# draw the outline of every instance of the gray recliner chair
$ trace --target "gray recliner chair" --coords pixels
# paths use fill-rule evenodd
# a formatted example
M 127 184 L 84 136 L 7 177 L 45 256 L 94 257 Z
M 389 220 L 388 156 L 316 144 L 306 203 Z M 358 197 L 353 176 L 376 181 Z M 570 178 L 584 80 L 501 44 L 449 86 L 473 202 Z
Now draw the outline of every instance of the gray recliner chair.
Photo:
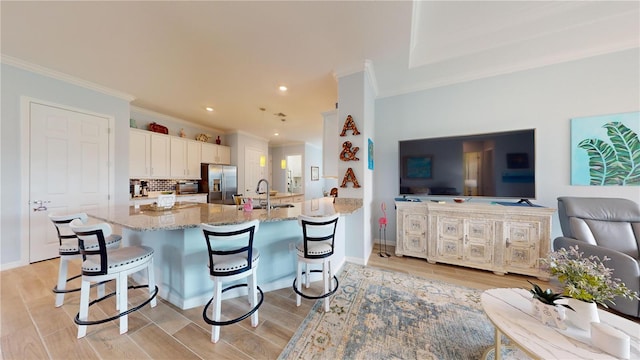
M 553 243 L 554 250 L 577 245 L 579 249 L 585 256 L 596 255 L 601 259 L 605 256 L 611 259 L 603 264 L 607 267 L 614 269 L 613 277 L 621 279 L 630 290 L 640 292 L 640 205 L 628 199 L 612 198 L 558 197 L 558 213 L 563 236 L 555 239 Z M 640 301 L 616 297 L 614 305 L 609 304 L 611 308 L 622 313 L 636 317 L 640 317 Z

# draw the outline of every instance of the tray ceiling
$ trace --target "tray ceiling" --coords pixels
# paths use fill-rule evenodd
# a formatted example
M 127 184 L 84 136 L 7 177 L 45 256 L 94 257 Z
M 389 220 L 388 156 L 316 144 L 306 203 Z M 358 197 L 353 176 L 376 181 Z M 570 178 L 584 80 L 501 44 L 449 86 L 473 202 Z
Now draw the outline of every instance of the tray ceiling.
M 640 2 L 575 2 L 571 1 L 455 2 L 444 1 L 304 2 L 45 2 L 1 1 L 2 61 L 26 62 L 133 96 L 132 105 L 223 131 L 242 131 L 267 139 L 274 145 L 299 142 L 321 144 L 321 112 L 333 109 L 338 97 L 336 76 L 364 70 L 365 62 L 371 64 L 378 98 L 391 96 L 638 47 L 640 43 Z M 276 89 L 281 83 L 290 89 L 284 95 Z M 211 106 L 216 110 L 207 113 L 205 106 Z M 286 114 L 285 122 L 278 113 Z

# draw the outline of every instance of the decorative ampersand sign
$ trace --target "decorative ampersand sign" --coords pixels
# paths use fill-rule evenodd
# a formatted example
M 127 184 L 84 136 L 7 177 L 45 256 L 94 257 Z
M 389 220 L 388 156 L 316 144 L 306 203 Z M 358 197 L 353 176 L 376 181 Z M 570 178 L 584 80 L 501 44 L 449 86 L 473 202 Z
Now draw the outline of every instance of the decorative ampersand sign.
M 360 188 L 360 186 L 352 168 L 348 168 L 346 172 L 340 187 L 342 188 L 346 188 L 348 182 L 352 182 L 354 188 Z
M 345 141 L 342 146 L 343 148 L 340 154 L 340 160 L 345 161 L 359 161 L 359 158 L 355 156 L 359 149 L 359 147 L 352 147 L 352 143 L 349 141 Z
M 359 135 L 360 133 L 358 130 L 356 125 L 351 115 L 348 115 L 343 126 L 342 132 L 341 132 L 340 136 L 346 136 L 346 131 L 349 130 L 353 130 L 352 135 Z

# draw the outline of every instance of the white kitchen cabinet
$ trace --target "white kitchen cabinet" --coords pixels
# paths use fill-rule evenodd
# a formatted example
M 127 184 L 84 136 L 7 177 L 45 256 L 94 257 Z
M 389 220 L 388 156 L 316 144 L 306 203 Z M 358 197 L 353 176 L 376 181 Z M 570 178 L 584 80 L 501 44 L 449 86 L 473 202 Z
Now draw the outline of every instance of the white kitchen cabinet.
M 135 129 L 131 129 L 129 135 L 129 178 L 146 178 L 150 177 L 151 165 L 151 137 L 149 132 Z
M 231 148 L 227 146 L 220 145 L 216 145 L 218 150 L 218 156 L 219 164 L 228 165 L 232 164 L 231 163 Z
M 207 203 L 207 194 L 194 194 L 192 195 L 181 195 L 177 196 L 176 200 L 180 202 L 190 202 L 203 203 Z
M 338 161 L 340 152 L 339 143 L 339 134 L 338 125 L 337 110 L 322 113 L 324 119 L 323 122 L 323 160 L 322 173 L 324 178 L 338 178 Z
M 187 174 L 187 140 L 182 138 L 172 137 L 170 140 L 170 176 L 174 178 L 186 178 Z
M 202 143 L 201 160 L 202 163 L 217 164 L 229 165 L 231 162 L 231 151 L 230 147 L 221 145 L 206 143 Z
M 196 141 L 138 129 L 130 129 L 129 174 L 129 178 L 138 179 L 158 178 L 165 179 L 191 179 L 196 180 L 201 179 L 201 163 L 230 164 L 231 154 L 231 147 Z
M 545 278 L 549 276 L 540 266 L 539 259 L 545 257 L 550 250 L 551 230 L 551 217 L 555 210 L 551 208 L 518 206 L 505 206 L 490 204 L 469 204 L 396 201 L 397 214 L 396 255 L 425 258 L 431 263 L 439 262 L 488 270 L 499 274 L 515 273 Z
M 170 156 L 170 165 L 171 169 L 170 173 L 172 178 L 185 179 L 200 179 L 201 147 L 202 143 L 177 137 L 171 137 Z
M 216 163 L 218 156 L 217 154 L 218 152 L 216 144 L 204 143 L 202 143 L 201 148 L 201 157 L 202 163 L 207 163 L 212 164 Z
M 187 179 L 201 179 L 201 142 L 193 141 L 189 140 L 187 143 Z
M 151 153 L 150 160 L 151 166 L 150 177 L 155 178 L 166 178 L 170 177 L 170 136 L 161 134 L 151 133 L 150 138 L 151 145 L 150 152 Z

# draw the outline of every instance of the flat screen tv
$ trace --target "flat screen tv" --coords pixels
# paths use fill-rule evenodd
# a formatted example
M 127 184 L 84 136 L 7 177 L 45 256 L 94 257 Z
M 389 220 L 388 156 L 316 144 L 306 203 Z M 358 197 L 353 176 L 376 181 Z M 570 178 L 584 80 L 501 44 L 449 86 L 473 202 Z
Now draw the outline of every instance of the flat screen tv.
M 399 141 L 400 195 L 425 196 L 485 197 L 502 198 L 535 199 L 535 129 L 460 136 Z

